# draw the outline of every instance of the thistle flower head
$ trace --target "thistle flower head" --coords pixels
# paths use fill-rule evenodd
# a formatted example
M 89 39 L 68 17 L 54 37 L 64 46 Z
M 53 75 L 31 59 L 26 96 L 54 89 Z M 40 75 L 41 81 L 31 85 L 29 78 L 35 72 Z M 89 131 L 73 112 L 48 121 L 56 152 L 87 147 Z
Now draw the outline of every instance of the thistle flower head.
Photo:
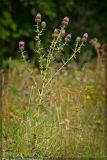
M 57 38 L 58 34 L 54 33 L 52 35 L 53 38 Z
M 68 17 L 64 17 L 62 23 L 64 25 L 68 25 L 69 23 L 69 18 Z
M 41 14 L 39 13 L 38 12 L 35 18 L 35 22 L 40 23 L 41 21 Z
M 88 33 L 84 33 L 82 39 L 83 42 L 86 42 L 88 38 Z
M 25 50 L 24 49 L 25 45 L 25 42 L 23 41 L 19 41 L 19 49 Z
M 65 38 L 66 43 L 67 42 L 70 42 L 71 40 L 71 34 L 68 34 Z
M 53 33 L 52 36 L 54 38 L 56 38 L 58 35 L 58 30 L 59 29 L 55 28 Z
M 58 29 L 56 27 L 54 30 L 54 33 L 58 34 Z

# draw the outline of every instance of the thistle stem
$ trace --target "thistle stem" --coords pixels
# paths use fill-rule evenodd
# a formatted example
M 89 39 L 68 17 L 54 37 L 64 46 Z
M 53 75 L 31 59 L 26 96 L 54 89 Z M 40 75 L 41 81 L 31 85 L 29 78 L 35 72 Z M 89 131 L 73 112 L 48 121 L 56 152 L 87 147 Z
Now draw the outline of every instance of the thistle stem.
M 45 88 L 51 81 L 57 74 L 57 73 L 61 71 L 66 64 L 74 57 L 75 57 L 75 54 L 80 51 L 81 48 L 83 44 L 83 42 L 82 42 L 78 49 L 75 51 L 74 52 L 70 58 L 64 63 L 60 69 L 55 72 L 55 73 L 49 80 L 44 87 Z

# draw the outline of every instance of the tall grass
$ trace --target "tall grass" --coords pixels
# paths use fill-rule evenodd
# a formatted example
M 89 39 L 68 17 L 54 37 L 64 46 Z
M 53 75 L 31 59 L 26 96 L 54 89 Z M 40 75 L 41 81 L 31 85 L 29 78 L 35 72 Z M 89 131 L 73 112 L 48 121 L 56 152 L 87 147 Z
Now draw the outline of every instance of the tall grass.
M 47 91 L 44 99 L 44 103 L 38 106 L 37 104 L 39 100 L 37 94 L 35 90 L 33 90 L 33 85 L 31 75 L 24 69 L 25 65 L 20 65 L 20 69 L 18 71 L 14 68 L 13 70 L 8 72 L 8 82 L 4 79 L 5 84 L 4 87 L 4 98 L 3 121 L 3 153 L 4 159 L 17 159 L 18 157 L 23 159 L 27 157 L 29 160 L 32 156 L 33 159 L 54 158 L 65 159 L 69 158 L 74 159 L 82 158 L 87 159 L 91 158 L 98 159 L 104 159 L 104 151 L 105 147 L 104 138 L 104 95 L 104 89 L 102 86 L 102 82 L 101 80 L 94 70 L 84 67 L 80 72 L 75 65 L 74 69 L 70 70 L 67 76 L 68 71 L 66 70 L 61 73 L 55 78 L 50 87 Z M 38 71 L 33 68 L 32 75 L 36 77 L 36 81 L 38 84 L 41 77 Z

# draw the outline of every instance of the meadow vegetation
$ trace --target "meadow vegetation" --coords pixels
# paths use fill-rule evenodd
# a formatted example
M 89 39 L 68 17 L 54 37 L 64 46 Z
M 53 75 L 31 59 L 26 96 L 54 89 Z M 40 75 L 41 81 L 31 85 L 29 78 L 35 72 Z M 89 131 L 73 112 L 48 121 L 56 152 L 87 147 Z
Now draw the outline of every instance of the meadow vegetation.
M 43 21 L 41 23 L 41 15 L 38 13 L 35 19 L 36 23 L 35 28 L 35 47 L 34 49 L 35 57 L 38 63 L 38 68 L 36 67 L 34 62 L 29 63 L 28 57 L 26 57 L 25 46 L 25 41 L 19 41 L 19 52 L 21 56 L 20 60 L 10 60 L 9 69 L 4 72 L 3 77 L 3 158 L 6 159 L 26 159 L 25 158 L 38 160 L 47 159 L 61 159 L 65 160 L 70 159 L 89 159 L 102 160 L 105 156 L 105 131 L 104 122 L 105 98 L 104 100 L 105 92 L 105 85 L 104 64 L 99 59 L 85 64 L 80 69 L 74 60 L 81 52 L 82 46 L 87 43 L 88 35 L 86 32 L 82 37 L 77 37 L 72 53 L 67 60 L 62 60 L 59 64 L 58 60 L 60 55 L 64 54 L 64 47 L 69 44 L 72 39 L 70 34 L 66 34 L 66 27 L 69 22 L 69 18 L 67 16 L 62 20 L 61 29 L 55 29 L 52 35 L 52 39 L 50 43 L 49 49 L 45 50 L 41 42 L 41 36 L 47 24 Z
M 65 70 L 57 76 L 51 84 L 51 88 L 47 90 L 45 97 L 45 105 L 38 106 L 37 104 L 38 100 L 37 93 L 33 91 L 33 87 L 32 78 L 26 70 L 23 64 L 19 64 L 18 71 L 15 67 L 12 71 L 8 71 L 8 81 L 6 78 L 4 82 L 3 97 L 4 101 L 3 110 L 3 155 L 4 159 L 15 159 L 19 157 L 23 159 L 26 157 L 30 157 L 34 158 L 41 159 L 45 157 L 50 158 L 57 158 L 61 159 L 74 158 L 94 158 L 99 160 L 104 158 L 105 150 L 104 107 L 105 102 L 104 97 L 104 86 L 98 74 L 97 76 L 95 69 L 93 71 L 92 67 L 85 67 L 79 70 L 76 65 L 72 67 L 68 70 Z M 35 68 L 32 74 L 36 75 L 35 76 L 37 81 L 40 82 L 40 76 Z

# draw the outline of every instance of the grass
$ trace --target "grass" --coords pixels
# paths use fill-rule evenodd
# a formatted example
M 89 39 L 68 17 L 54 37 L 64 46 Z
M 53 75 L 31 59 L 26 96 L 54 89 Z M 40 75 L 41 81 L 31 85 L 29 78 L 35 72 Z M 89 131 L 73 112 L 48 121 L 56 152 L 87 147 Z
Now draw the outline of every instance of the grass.
M 45 94 L 43 103 L 40 105 L 38 105 L 38 99 L 37 94 L 32 81 L 32 74 L 35 78 L 37 83 L 41 86 L 40 81 L 40 75 L 37 69 L 33 69 L 31 74 L 28 73 L 26 69 L 24 64 L 19 64 L 14 67 L 15 68 L 9 70 L 4 76 L 3 97 L 4 106 L 3 107 L 3 158 L 6 159 L 26 159 L 24 158 L 33 159 L 61 159 L 91 159 L 100 160 L 104 159 L 105 153 L 104 128 L 104 83 L 100 75 L 100 71 L 97 71 L 96 69 L 89 66 L 84 66 L 80 71 L 77 66 L 78 65 L 74 65 L 70 68 L 66 69 L 64 68 L 62 72 L 56 76 L 54 80 L 51 83 Z

